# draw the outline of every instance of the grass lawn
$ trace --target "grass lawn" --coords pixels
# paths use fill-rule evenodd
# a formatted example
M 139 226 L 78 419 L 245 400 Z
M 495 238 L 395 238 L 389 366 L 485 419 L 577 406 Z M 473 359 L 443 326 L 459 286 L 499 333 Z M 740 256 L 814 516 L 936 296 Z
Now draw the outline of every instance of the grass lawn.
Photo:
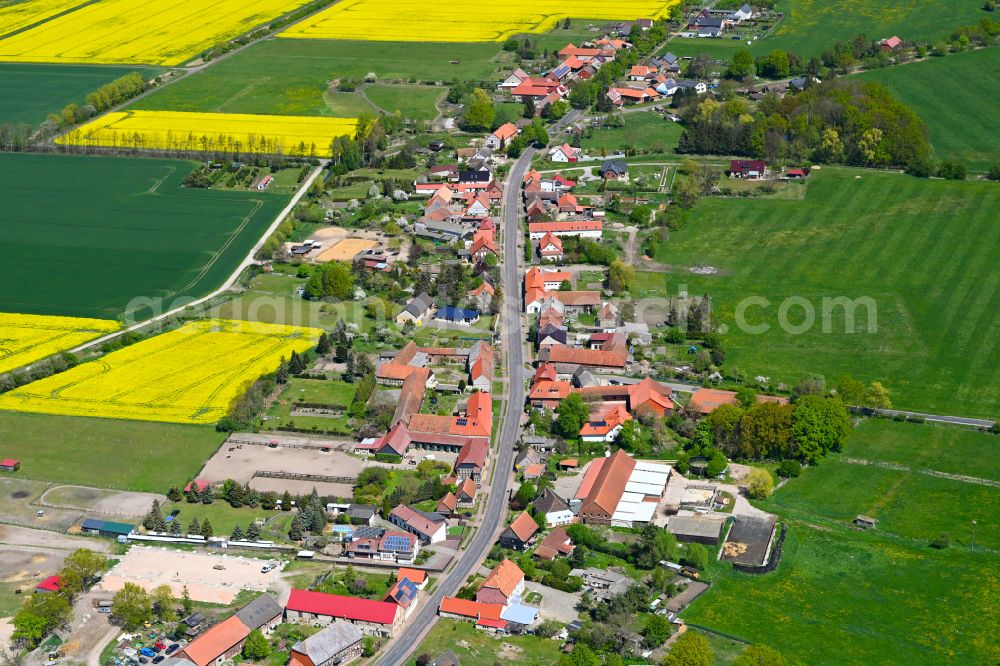
M 436 106 L 439 99 L 443 98 L 446 92 L 443 88 L 435 86 L 401 85 L 370 85 L 363 88 L 364 95 L 380 109 L 388 113 L 393 113 L 398 110 L 403 117 L 418 120 L 432 120 L 440 114 Z
M 908 176 L 840 168 L 826 168 L 812 175 L 804 200 L 709 198 L 695 206 L 691 222 L 662 245 L 656 259 L 673 267 L 663 284 L 662 296 L 686 288 L 690 294 L 710 294 L 717 323 L 726 326 L 727 366 L 741 368 L 747 376 L 768 375 L 773 383 L 793 383 L 809 373 L 822 373 L 832 382 L 845 372 L 865 381 L 881 380 L 890 388 L 895 406 L 932 412 L 988 417 L 1000 411 L 1000 347 L 994 344 L 1000 334 L 1000 272 L 995 270 L 996 211 L 1000 205 L 1000 188 L 989 182 L 929 181 Z M 833 307 L 824 333 L 823 298 L 871 299 L 876 311 L 871 331 L 868 306 L 856 307 L 854 326 L 846 326 L 845 307 Z M 786 298 L 804 299 L 816 314 L 815 325 L 804 332 L 786 332 L 778 313 L 789 302 L 785 323 L 797 326 L 804 321 L 804 307 Z M 737 306 L 749 296 L 768 300 L 749 303 L 744 313 L 746 324 L 770 327 L 757 335 L 737 326 Z M 715 275 L 695 275 L 688 268 L 707 265 L 719 269 Z M 653 278 L 644 278 L 643 287 L 658 287 Z
M 622 151 L 631 151 L 654 152 L 660 154 L 673 152 L 677 145 L 682 129 L 679 123 L 671 122 L 655 111 L 645 111 L 621 115 L 625 123 L 623 127 L 609 128 L 596 128 L 588 132 L 581 140 L 581 147 L 590 154 L 599 154 L 603 150 L 607 153 Z
M 218 448 L 225 437 L 210 427 L 107 419 L 0 412 L 0 441 L 13 443 L 7 448 L 22 461 L 17 476 L 54 482 L 152 492 L 165 492 L 173 485 L 182 486 L 195 475 L 207 458 Z
M 560 642 L 533 636 L 508 636 L 497 638 L 475 628 L 473 623 L 441 618 L 433 627 L 408 664 L 416 664 L 416 656 L 427 653 L 435 658 L 449 648 L 464 666 L 492 666 L 499 662 L 508 662 L 532 666 L 548 666 L 555 663 L 559 656 Z M 501 648 L 502 644 L 512 646 L 511 648 Z
M 494 60 L 500 52 L 499 44 L 397 43 L 313 40 L 273 39 L 257 44 L 190 77 L 169 86 L 135 104 L 136 109 L 299 115 L 334 115 L 345 109 L 343 99 L 332 109 L 324 95 L 333 81 L 343 78 L 360 80 L 372 72 L 381 80 L 445 81 L 470 79 L 499 80 L 502 66 Z M 405 104 L 411 108 L 418 106 L 424 115 L 430 112 L 425 104 L 431 91 L 441 94 L 442 89 L 428 87 L 428 92 L 419 94 Z M 390 102 L 395 96 L 397 106 L 402 104 L 396 92 L 376 92 L 372 100 Z M 361 96 L 355 93 L 336 93 L 337 99 L 342 95 L 357 97 L 359 104 L 366 104 Z
M 747 646 L 745 644 L 708 632 L 690 628 L 688 630 L 701 635 L 708 641 L 712 654 L 712 662 L 713 666 L 727 666 L 735 661 L 745 650 Z
M 34 126 L 45 120 L 49 113 L 59 113 L 64 106 L 71 102 L 83 103 L 86 95 L 111 81 L 137 70 L 147 79 L 151 78 L 162 70 L 147 68 L 112 67 L 64 65 L 46 65 L 5 63 L 0 65 L 0 90 L 4 91 L 0 98 L 0 123 L 26 123 Z
M 241 261 L 287 202 L 288 196 L 258 192 L 230 192 L 181 188 L 181 180 L 197 163 L 175 160 L 27 154 L 0 154 L 0 171 L 5 175 L 0 186 L 0 226 L 5 241 L 0 245 L 0 311 L 140 320 L 173 307 L 178 300 L 201 296 L 217 288 Z
M 704 53 L 727 60 L 740 48 L 749 48 L 754 55 L 766 54 L 775 49 L 793 51 L 807 57 L 819 55 L 839 40 L 847 41 L 861 33 L 872 39 L 897 35 L 904 39 L 934 41 L 948 38 L 955 27 L 977 23 L 984 16 L 979 2 L 955 2 L 951 0 L 900 0 L 888 4 L 880 0 L 780 0 L 775 9 L 785 13 L 785 17 L 769 35 L 747 47 L 745 41 L 728 39 L 673 39 L 665 49 L 679 55 L 695 55 Z
M 994 610 L 1000 601 L 999 561 L 996 554 L 983 551 L 972 553 L 956 547 L 942 551 L 876 533 L 866 533 L 846 527 L 818 526 L 809 518 L 791 520 L 779 568 L 769 575 L 742 574 L 712 562 L 715 584 L 682 615 L 687 621 L 707 626 L 748 640 L 777 647 L 787 658 L 810 664 L 988 663 L 996 658 L 995 638 L 1000 625 Z M 778 493 L 794 492 L 792 484 Z
M 346 411 L 353 400 L 357 385 L 339 381 L 290 378 L 288 385 L 268 412 L 269 419 L 277 419 L 279 423 L 268 423 L 268 427 L 291 423 L 300 428 L 316 428 L 320 430 L 340 432 L 347 435 L 352 433 Z M 291 412 L 297 402 L 318 403 L 341 407 L 345 410 L 345 415 L 339 416 L 292 416 Z
M 287 540 L 287 531 L 293 517 L 292 513 L 243 507 L 236 509 L 227 502 L 217 497 L 212 504 L 179 502 L 166 504 L 162 510 L 165 516 L 177 508 L 180 512 L 175 519 L 181 522 L 182 529 L 185 533 L 193 519 L 197 518 L 200 524 L 208 519 L 216 536 L 229 536 L 237 524 L 245 531 L 252 521 L 258 518 L 264 518 L 270 520 L 262 532 L 262 538 L 276 540 Z
M 993 127 L 992 116 L 1000 105 L 1000 48 L 988 48 L 937 58 L 929 58 L 922 62 L 863 73 L 859 77 L 886 85 L 895 96 L 911 107 L 928 126 L 932 144 L 938 158 L 957 159 L 976 171 L 984 171 L 992 164 L 1000 163 L 1000 136 L 989 128 Z

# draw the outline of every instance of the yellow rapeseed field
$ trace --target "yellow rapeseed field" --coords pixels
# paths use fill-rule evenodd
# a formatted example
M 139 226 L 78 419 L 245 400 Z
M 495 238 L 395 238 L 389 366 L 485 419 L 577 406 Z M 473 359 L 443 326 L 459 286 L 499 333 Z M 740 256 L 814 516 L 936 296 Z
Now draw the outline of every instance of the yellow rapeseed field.
M 278 36 L 289 38 L 340 39 L 390 41 L 474 42 L 501 41 L 520 33 L 541 33 L 550 30 L 560 21 L 567 18 L 610 20 L 628 20 L 663 17 L 678 0 L 499 0 L 493 2 L 471 3 L 466 0 L 440 0 L 433 2 L 418 0 L 344 0 L 312 17 L 285 30 Z
M 282 359 L 314 347 L 322 331 L 318 329 L 227 320 L 203 320 L 188 323 L 180 328 L 135 344 L 64 372 L 26 385 L 0 396 L 0 409 L 38 413 L 198 424 L 213 424 L 224 416 L 232 402 L 259 376 L 275 370 Z
M 356 119 L 323 117 L 154 111 L 139 111 L 110 112 L 56 139 L 58 143 L 69 145 L 197 151 L 228 150 L 308 156 L 329 156 L 333 137 L 355 134 Z
M 107 320 L 53 316 L 0 313 L 0 374 L 29 364 L 57 353 L 68 350 L 88 341 L 118 330 L 120 326 L 119 322 Z
M 33 0 L 29 2 L 17 2 L 9 4 L 0 0 L 0 36 L 5 35 L 50 18 L 58 14 L 85 3 L 87 0 Z
M 79 8 L 0 42 L 0 60 L 24 62 L 124 64 L 181 65 L 220 41 L 226 41 L 303 5 L 307 0 L 176 0 L 99 0 Z M 51 0 L 32 1 L 23 5 L 50 4 Z

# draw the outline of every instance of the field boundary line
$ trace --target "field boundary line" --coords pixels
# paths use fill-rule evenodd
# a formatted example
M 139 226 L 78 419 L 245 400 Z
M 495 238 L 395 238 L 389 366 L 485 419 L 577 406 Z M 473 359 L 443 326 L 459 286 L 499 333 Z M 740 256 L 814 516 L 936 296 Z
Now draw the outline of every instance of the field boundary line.
M 273 221 L 254 245 L 244 259 L 234 270 L 229 277 L 220 287 L 209 294 L 149 319 L 123 328 L 116 332 L 90 341 L 70 350 L 73 353 L 80 353 L 113 340 L 127 333 L 140 330 L 152 324 L 157 323 L 191 308 L 199 306 L 228 291 L 245 270 L 256 263 L 256 255 L 285 218 L 292 212 L 311 187 L 316 178 L 328 164 L 328 160 L 322 160 L 320 165 L 313 169 L 284 209 L 280 211 Z
M 846 457 L 842 459 L 847 464 L 871 466 L 902 472 L 913 472 L 928 476 L 983 486 L 1000 488 L 1000 481 L 967 475 L 945 472 L 932 469 L 909 466 L 904 464 L 850 457 Z

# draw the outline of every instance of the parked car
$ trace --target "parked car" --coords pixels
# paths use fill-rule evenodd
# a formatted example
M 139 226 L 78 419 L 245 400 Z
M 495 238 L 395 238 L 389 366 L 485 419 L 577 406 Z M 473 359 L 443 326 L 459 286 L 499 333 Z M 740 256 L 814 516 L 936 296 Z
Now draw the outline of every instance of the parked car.
M 156 651 L 160 651 L 166 649 L 166 645 L 161 641 L 157 641 L 154 645 L 153 647 Z
M 163 655 L 158 655 L 157 657 L 153 658 L 152 663 L 154 664 L 158 664 L 167 658 Z
M 147 647 L 140 648 L 140 653 L 142 656 L 151 657 L 155 656 L 156 653 L 151 648 Z
M 168 646 L 166 650 L 166 654 L 168 655 L 172 654 L 180 648 L 179 644 L 175 643 L 172 644 Z

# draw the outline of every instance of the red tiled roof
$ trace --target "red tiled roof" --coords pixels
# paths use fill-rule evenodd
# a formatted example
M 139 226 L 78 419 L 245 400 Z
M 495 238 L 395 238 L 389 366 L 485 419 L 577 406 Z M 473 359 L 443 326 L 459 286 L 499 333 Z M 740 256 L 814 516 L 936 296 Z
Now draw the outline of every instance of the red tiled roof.
M 518 586 L 524 579 L 524 574 L 517 564 L 508 559 L 504 559 L 490 572 L 482 584 L 481 588 L 489 588 L 499 590 L 504 596 L 509 598 L 515 591 Z M 529 515 L 528 519 L 534 525 L 537 531 L 537 526 Z
M 602 231 L 604 223 L 600 220 L 570 220 L 568 221 L 542 222 L 533 222 L 529 223 L 529 233 L 541 233 L 552 232 L 556 233 L 565 232 L 598 231 Z
M 516 135 L 519 131 L 516 125 L 512 123 L 507 123 L 501 126 L 492 134 L 502 141 L 504 141 Z
M 566 381 L 550 380 L 544 379 L 536 382 L 532 385 L 528 396 L 529 400 L 556 400 L 560 401 L 568 396 L 572 388 L 570 383 Z
M 436 533 L 440 528 L 441 523 L 433 521 L 410 507 L 406 505 L 398 505 L 391 511 L 390 516 L 394 516 L 408 525 L 421 534 L 429 537 Z
M 450 490 L 438 503 L 436 508 L 439 510 L 443 508 L 451 512 L 457 508 L 457 497 Z
M 461 448 L 456 459 L 455 465 L 456 467 L 467 464 L 480 468 L 484 467 L 489 447 L 488 442 L 480 439 L 476 439 L 468 442 Z
M 624 450 L 620 449 L 604 461 L 591 489 L 581 506 L 580 513 L 585 513 L 595 508 L 599 508 L 608 515 L 613 515 L 621 498 L 635 464 L 636 463 Z
M 736 392 L 705 388 L 700 388 L 693 393 L 688 405 L 688 409 L 695 411 L 701 414 L 709 414 L 721 405 L 726 404 L 737 405 L 738 401 Z
M 19 459 L 8 458 L 4 458 L 6 459 L 0 460 L 0 466 L 7 467 L 16 467 L 19 463 Z
M 557 372 L 555 366 L 550 363 L 543 363 L 538 366 L 533 377 L 533 382 L 536 382 L 542 379 L 555 380 L 557 376 Z
M 495 620 L 487 618 L 480 618 L 476 623 L 477 626 L 487 627 L 491 628 L 504 629 L 507 627 L 508 623 L 507 621 L 502 619 L 498 620 Z
M 397 577 L 399 579 L 406 578 L 418 586 L 427 580 L 427 572 L 423 570 L 403 567 L 398 570 Z
M 532 538 L 539 529 L 538 525 L 532 517 L 525 511 L 521 512 L 507 528 L 522 542 L 526 542 Z M 515 568 L 517 567 L 511 563 Z
M 213 662 L 220 656 L 238 644 L 249 635 L 250 629 L 234 614 L 229 618 L 215 625 L 183 648 L 182 653 L 197 666 L 207 666 Z
M 504 607 L 499 604 L 487 604 L 469 600 L 452 597 L 443 597 L 439 607 L 439 613 L 448 613 L 472 618 L 494 620 L 499 620 Z
M 620 403 L 614 403 L 613 405 L 599 409 L 581 428 L 580 433 L 581 436 L 603 436 L 609 433 L 624 422 L 632 419 L 631 415 L 627 412 L 624 405 Z
M 391 625 L 395 622 L 398 606 L 392 603 L 297 589 L 293 589 L 286 604 L 286 609 L 294 611 L 374 623 Z
M 575 546 L 571 543 L 567 531 L 562 527 L 558 527 L 542 540 L 534 552 L 534 555 L 543 559 L 553 559 L 558 555 L 570 555 L 573 551 Z

